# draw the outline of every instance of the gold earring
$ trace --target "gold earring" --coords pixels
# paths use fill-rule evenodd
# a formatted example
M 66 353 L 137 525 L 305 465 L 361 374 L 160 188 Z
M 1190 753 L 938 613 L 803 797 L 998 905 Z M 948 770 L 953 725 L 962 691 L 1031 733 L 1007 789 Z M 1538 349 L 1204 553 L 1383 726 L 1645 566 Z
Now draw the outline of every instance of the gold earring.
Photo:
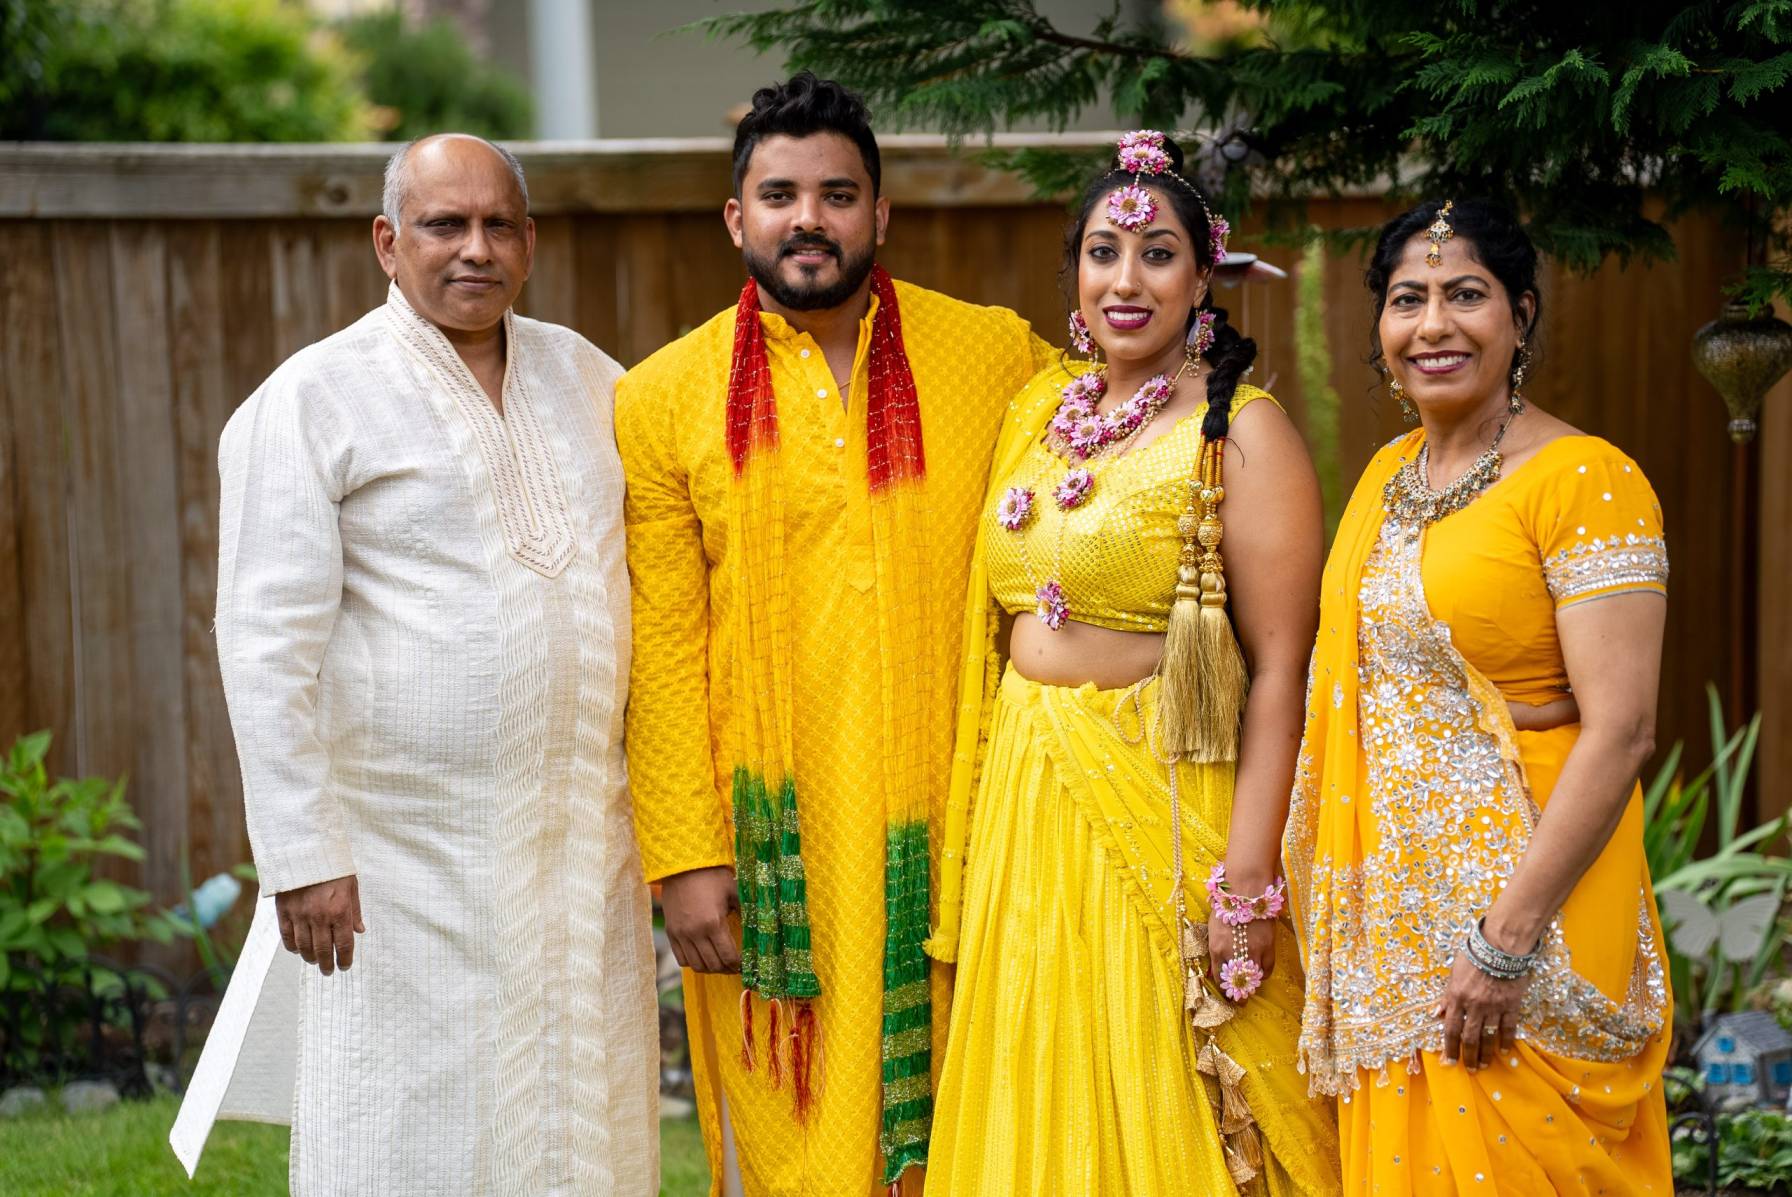
M 1508 409 L 1511 415 L 1515 416 L 1524 410 L 1525 402 L 1521 392 L 1531 360 L 1531 354 L 1524 340 L 1520 340 L 1517 345 L 1517 361 L 1511 376 Z
M 1398 404 L 1404 421 L 1409 425 L 1416 424 L 1419 420 L 1419 414 L 1415 405 L 1406 397 L 1403 386 L 1398 379 L 1390 377 L 1388 384 L 1389 394 Z

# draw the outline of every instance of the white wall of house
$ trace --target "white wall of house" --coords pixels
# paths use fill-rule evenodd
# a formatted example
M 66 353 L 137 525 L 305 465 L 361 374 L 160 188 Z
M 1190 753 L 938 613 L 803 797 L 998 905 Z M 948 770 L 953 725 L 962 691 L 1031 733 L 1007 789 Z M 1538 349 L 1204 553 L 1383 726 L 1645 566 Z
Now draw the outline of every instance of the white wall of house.
M 775 0 L 485 0 L 484 21 L 492 57 L 528 80 L 536 96 L 538 136 L 553 139 L 715 136 L 732 132 L 731 112 L 758 88 L 783 77 L 783 57 L 776 52 L 759 57 L 738 40 L 718 41 L 695 32 L 671 32 L 706 17 L 779 7 Z M 1038 9 L 1066 32 L 1087 33 L 1109 6 L 1106 0 L 1039 0 Z M 1089 111 L 1072 129 L 1106 129 L 1115 126 L 1111 112 Z M 1153 0 L 1124 0 L 1142 11 L 1157 7 Z M 579 62 L 590 63 L 589 78 L 579 78 Z M 896 131 L 883 122 L 880 131 Z

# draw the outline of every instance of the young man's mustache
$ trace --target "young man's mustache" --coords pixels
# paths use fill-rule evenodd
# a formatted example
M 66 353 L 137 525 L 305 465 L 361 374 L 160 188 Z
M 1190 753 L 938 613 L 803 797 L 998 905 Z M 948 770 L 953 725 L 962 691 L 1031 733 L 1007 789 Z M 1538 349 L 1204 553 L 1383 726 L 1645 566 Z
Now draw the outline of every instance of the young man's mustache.
M 780 244 L 780 257 L 789 256 L 799 252 L 818 250 L 825 251 L 835 258 L 837 262 L 843 261 L 843 250 L 838 244 L 826 239 L 818 238 L 793 238 Z

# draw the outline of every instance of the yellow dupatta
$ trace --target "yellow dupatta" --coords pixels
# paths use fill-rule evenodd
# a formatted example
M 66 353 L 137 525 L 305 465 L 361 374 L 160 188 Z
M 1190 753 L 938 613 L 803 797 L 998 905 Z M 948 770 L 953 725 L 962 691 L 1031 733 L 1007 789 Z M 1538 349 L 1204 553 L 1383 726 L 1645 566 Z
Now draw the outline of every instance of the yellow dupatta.
M 934 930 L 923 946 L 932 958 L 945 963 L 956 962 L 962 912 L 964 856 L 968 840 L 970 809 L 976 791 L 978 767 L 1001 672 L 1001 660 L 995 644 L 1000 619 L 989 594 L 985 524 L 980 519 L 968 578 L 953 756 L 942 828 Z M 1028 384 L 1010 404 L 1010 411 L 999 434 L 986 489 L 985 511 L 1000 486 L 1016 470 L 1057 409 L 1062 396 L 1055 387 Z

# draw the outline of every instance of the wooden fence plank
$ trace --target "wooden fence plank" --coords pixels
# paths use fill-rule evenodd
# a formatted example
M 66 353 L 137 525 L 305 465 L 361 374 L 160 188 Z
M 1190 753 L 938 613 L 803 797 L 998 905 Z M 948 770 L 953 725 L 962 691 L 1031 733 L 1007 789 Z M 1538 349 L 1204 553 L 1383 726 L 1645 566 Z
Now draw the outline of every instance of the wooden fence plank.
M 1760 708 L 1765 732 L 1760 741 L 1758 783 L 1762 817 L 1771 817 L 1792 807 L 1792 538 L 1784 531 L 1792 528 L 1792 464 L 1792 377 L 1784 378 L 1767 396 L 1763 413 L 1757 461 L 1762 463 L 1760 517 L 1759 616 L 1757 676 L 1760 680 Z
M 0 292 L 0 315 L 6 335 L 0 347 L 0 371 L 6 378 L 16 467 L 17 539 L 22 582 L 20 605 L 24 619 L 23 730 L 51 729 L 55 737 L 48 764 L 53 771 L 72 770 L 76 757 L 76 715 L 75 629 L 69 542 L 67 455 L 62 400 L 62 363 L 65 356 L 58 320 L 57 286 L 48 224 L 0 223 L 0 252 L 8 266 L 6 285 Z
M 392 145 L 128 145 L 15 143 L 0 147 L 0 217 L 127 217 L 255 219 L 372 216 L 380 204 L 382 171 Z M 730 138 L 510 144 L 525 165 L 534 214 L 718 212 L 732 191 Z M 938 134 L 897 134 L 880 137 L 883 191 L 900 205 L 954 208 L 1020 204 L 1030 200 L 1030 186 L 1014 175 L 984 167 L 977 159 L 980 146 L 954 152 Z M 999 134 L 997 146 L 1093 147 L 1112 144 L 1113 133 Z
M 76 677 L 75 768 L 80 774 L 116 776 L 129 770 L 132 762 L 130 578 L 123 567 L 126 496 L 114 400 L 117 376 L 116 328 L 112 316 L 113 283 L 109 241 L 104 226 L 58 221 L 50 227 L 58 282 L 57 311 L 65 352 L 61 362 L 67 436 L 71 450 L 69 503 L 71 568 L 74 580 Z
M 23 550 L 21 482 L 13 405 L 35 401 L 35 397 L 16 393 L 10 373 L 0 358 L 0 751 L 4 751 L 18 736 L 32 729 L 27 726 L 28 660 L 25 597 L 27 582 Z M 12 328 L 6 299 L 26 284 L 23 275 L 40 269 L 38 263 L 16 253 L 26 239 L 12 231 L 0 230 L 0 323 L 0 327 Z
M 215 608 L 219 495 L 217 445 L 223 427 L 240 398 L 228 385 L 220 278 L 220 236 L 216 225 L 183 223 L 172 227 L 168 236 L 168 333 L 171 346 L 174 414 L 179 465 L 182 686 L 187 715 L 188 841 L 195 881 L 248 858 L 239 772 L 219 674 L 213 626 Z
M 639 360 L 628 357 L 621 344 L 620 335 L 623 276 L 616 263 L 618 221 L 612 218 L 584 216 L 574 219 L 572 241 L 576 277 L 579 281 L 572 327 L 625 366 L 632 366 Z
M 132 790 L 139 805 L 157 812 L 143 827 L 143 884 L 160 903 L 181 899 L 180 864 L 187 840 L 190 797 L 185 743 L 188 737 L 183 681 L 183 604 L 179 569 L 182 547 L 164 228 L 160 223 L 132 221 L 112 224 L 113 294 L 110 314 L 117 328 L 117 375 L 111 403 L 123 451 L 118 462 L 124 501 L 124 543 L 116 547 L 127 571 L 129 590 L 130 717 Z
M 578 282 L 572 248 L 574 234 L 573 217 L 543 217 L 536 222 L 537 236 L 533 270 L 518 303 L 518 312 L 536 319 L 571 327 L 576 319 Z
M 326 291 L 318 244 L 321 222 L 291 220 L 270 229 L 272 316 L 276 359 L 283 360 L 331 332 L 325 319 Z
M 323 227 L 319 235 L 319 253 L 321 258 L 324 301 L 324 335 L 330 335 L 350 325 L 384 302 L 388 281 L 378 265 L 368 227 L 364 222 L 338 221 Z

